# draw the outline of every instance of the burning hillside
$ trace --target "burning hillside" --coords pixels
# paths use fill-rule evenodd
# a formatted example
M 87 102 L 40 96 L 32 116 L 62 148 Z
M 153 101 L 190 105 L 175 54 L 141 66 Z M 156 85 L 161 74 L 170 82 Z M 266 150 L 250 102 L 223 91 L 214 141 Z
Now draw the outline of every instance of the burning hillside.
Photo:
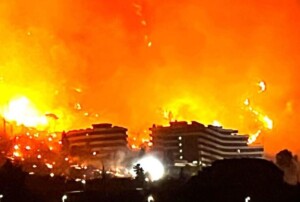
M 58 131 L 86 127 L 95 122 L 109 122 L 128 127 L 132 138 L 145 139 L 144 131 L 154 123 L 163 124 L 171 120 L 197 120 L 206 124 L 216 121 L 227 127 L 240 129 L 242 133 L 254 134 L 252 141 L 261 136 L 267 153 L 273 153 L 287 147 L 294 151 L 299 151 L 299 143 L 296 137 L 297 131 L 299 90 L 297 86 L 299 59 L 300 6 L 298 1 L 253 1 L 249 2 L 221 1 L 198 2 L 193 0 L 185 1 L 149 1 L 145 0 L 131 1 L 90 1 L 76 0 L 36 1 L 30 0 L 22 2 L 14 0 L 0 3 L 0 44 L 0 112 L 7 122 L 15 121 L 18 125 L 22 124 L 29 127 L 36 126 L 45 130 L 54 130 Z

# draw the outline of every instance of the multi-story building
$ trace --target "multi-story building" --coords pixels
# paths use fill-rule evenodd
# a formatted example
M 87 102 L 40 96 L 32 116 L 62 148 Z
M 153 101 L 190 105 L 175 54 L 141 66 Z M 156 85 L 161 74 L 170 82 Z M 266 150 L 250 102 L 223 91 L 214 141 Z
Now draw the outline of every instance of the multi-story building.
M 97 159 L 114 158 L 117 152 L 128 152 L 127 141 L 127 129 L 122 127 L 112 126 L 112 124 L 103 123 L 101 124 L 93 124 L 91 128 L 79 130 L 73 130 L 63 134 L 62 141 L 65 148 L 70 155 L 82 157 L 90 159 Z
M 249 136 L 247 135 L 238 135 L 238 130 L 225 129 L 221 127 L 209 125 L 207 127 L 200 123 L 194 121 L 189 124 L 186 122 L 171 122 L 169 126 L 164 127 L 162 126 L 154 126 L 150 128 L 153 146 L 151 150 L 157 151 L 162 153 L 166 162 L 170 165 L 180 166 L 184 165 L 205 166 L 211 165 L 213 161 L 221 159 L 232 158 L 263 158 L 263 147 L 259 146 L 250 146 L 247 144 Z

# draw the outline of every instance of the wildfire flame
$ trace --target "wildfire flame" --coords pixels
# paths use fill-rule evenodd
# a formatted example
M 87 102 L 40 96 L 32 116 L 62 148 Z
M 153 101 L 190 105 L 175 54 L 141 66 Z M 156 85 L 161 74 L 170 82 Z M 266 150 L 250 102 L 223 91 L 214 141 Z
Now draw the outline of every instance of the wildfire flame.
M 299 29 L 300 13 L 297 1 L 278 1 L 271 3 L 264 1 L 235 1 L 230 3 L 207 1 L 141 1 L 81 1 L 51 0 L 37 1 L 32 0 L 22 1 L 11 0 L 1 2 L 0 9 L 0 95 L 0 112 L 7 121 L 15 121 L 28 127 L 37 126 L 47 128 L 51 121 L 44 117 L 46 113 L 54 114 L 59 118 L 54 129 L 61 131 L 87 127 L 96 122 L 109 122 L 129 128 L 130 134 L 147 128 L 153 124 L 163 124 L 171 120 L 196 120 L 205 124 L 210 124 L 215 120 L 220 121 L 225 127 L 236 128 L 246 133 L 254 133 L 261 129 L 261 135 L 272 128 L 276 127 L 266 142 L 268 152 L 274 153 L 283 146 L 278 143 L 281 138 L 287 141 L 286 146 L 299 151 L 299 141 L 286 137 L 287 125 L 291 137 L 296 137 L 299 111 L 298 67 L 300 63 L 299 56 Z M 26 100 L 13 101 L 17 95 L 25 96 Z M 248 127 L 256 121 L 263 126 Z M 252 118 L 243 114 L 250 113 Z M 251 85 L 255 86 L 253 94 Z M 141 135 L 140 139 L 148 137 Z M 164 109 L 156 113 L 159 108 Z
M 48 125 L 48 121 L 45 115 L 42 115 L 33 105 L 26 97 L 21 97 L 10 101 L 8 104 L 8 106 L 4 109 L 3 116 L 6 120 L 7 121 L 14 121 L 19 125 L 23 125 L 28 127 L 32 127 L 39 128 L 43 127 L 43 128 Z
M 250 111 L 255 116 L 258 121 L 262 123 L 262 128 L 259 129 L 256 133 L 252 134 L 249 135 L 248 144 L 250 144 L 254 143 L 262 132 L 262 130 L 269 130 L 273 129 L 273 120 L 271 119 L 266 115 L 253 108 L 250 104 L 250 99 L 248 98 L 244 101 L 244 105 L 246 106 L 246 109 Z M 260 89 L 258 93 L 262 93 L 262 92 L 266 91 L 266 84 L 264 81 L 260 81 L 258 84 L 260 87 Z
M 249 135 L 248 141 L 248 145 L 249 145 L 253 143 L 256 141 L 261 132 L 261 130 L 258 130 L 256 133 L 252 134 Z

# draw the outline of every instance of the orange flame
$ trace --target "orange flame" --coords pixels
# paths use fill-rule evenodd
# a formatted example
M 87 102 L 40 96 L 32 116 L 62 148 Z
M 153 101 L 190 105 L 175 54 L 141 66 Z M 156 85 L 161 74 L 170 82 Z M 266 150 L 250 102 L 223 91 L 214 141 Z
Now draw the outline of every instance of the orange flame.
M 257 139 L 260 134 L 261 134 L 261 130 L 258 130 L 256 133 L 252 134 L 249 135 L 248 141 L 248 145 L 253 144 Z
M 3 116 L 7 121 L 14 121 L 19 125 L 23 125 L 28 127 L 43 128 L 47 126 L 48 125 L 48 121 L 45 115 L 42 115 L 30 102 L 26 97 L 20 97 L 9 102 L 7 107 L 4 109 Z
M 130 128 L 130 132 L 145 129 L 154 123 L 163 124 L 170 120 L 196 120 L 208 125 L 217 119 L 226 127 L 237 128 L 248 134 L 261 129 L 262 133 L 276 126 L 266 144 L 269 151 L 275 152 L 282 147 L 280 139 L 286 140 L 286 146 L 299 151 L 299 140 L 285 137 L 287 133 L 292 137 L 296 137 L 298 121 L 299 107 L 298 67 L 300 63 L 299 54 L 300 15 L 298 1 L 292 1 L 233 1 L 229 4 L 225 1 L 182 1 L 137 0 L 107 1 L 86 1 L 46 0 L 40 1 L 32 0 L 20 1 L 13 0 L 2 2 L 0 6 L 0 95 L 0 106 L 7 106 L 15 96 L 22 95 L 35 104 L 27 119 L 17 117 L 9 112 L 5 116 L 7 120 L 14 120 L 21 124 L 32 126 L 45 124 L 43 116 L 45 112 L 55 114 L 59 118 L 54 125 L 56 130 L 64 130 L 89 127 L 92 122 L 110 122 Z M 259 113 L 241 107 L 241 100 L 247 97 L 251 102 L 246 103 Z M 254 99 L 249 86 L 257 78 L 262 79 L 255 86 L 256 99 Z M 166 112 L 164 117 L 155 111 L 162 106 Z M 264 126 L 247 127 L 255 120 Z M 249 118 L 243 114 L 249 112 L 254 116 Z M 285 108 L 288 102 L 291 103 L 286 113 Z M 0 113 L 4 115 L 2 107 Z

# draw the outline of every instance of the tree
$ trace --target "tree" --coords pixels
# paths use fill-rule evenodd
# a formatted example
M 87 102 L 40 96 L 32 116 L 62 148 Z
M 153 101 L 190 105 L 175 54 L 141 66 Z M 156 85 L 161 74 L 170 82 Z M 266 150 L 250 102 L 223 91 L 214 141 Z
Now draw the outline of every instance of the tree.
M 285 149 L 276 154 L 276 163 L 279 168 L 284 172 L 284 178 L 285 182 L 292 185 L 296 185 L 299 183 L 300 179 L 300 168 L 297 156 L 293 156 L 292 152 L 288 151 L 290 150 Z
M 140 164 L 136 164 L 133 168 L 135 173 L 136 173 L 136 175 L 135 179 L 140 182 L 144 182 L 145 180 L 145 174 L 143 169 Z

